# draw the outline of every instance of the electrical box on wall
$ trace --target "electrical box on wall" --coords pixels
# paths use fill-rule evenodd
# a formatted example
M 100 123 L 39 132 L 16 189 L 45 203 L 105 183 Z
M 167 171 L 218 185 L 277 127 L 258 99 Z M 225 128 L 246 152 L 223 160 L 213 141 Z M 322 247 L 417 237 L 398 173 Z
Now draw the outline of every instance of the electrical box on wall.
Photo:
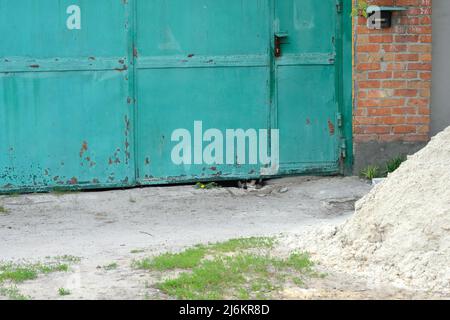
M 375 29 L 390 28 L 392 25 L 392 18 L 393 12 L 404 11 L 409 10 L 405 7 L 383 6 L 369 6 L 367 9 L 367 17 L 368 15 L 367 25 L 369 29 Z

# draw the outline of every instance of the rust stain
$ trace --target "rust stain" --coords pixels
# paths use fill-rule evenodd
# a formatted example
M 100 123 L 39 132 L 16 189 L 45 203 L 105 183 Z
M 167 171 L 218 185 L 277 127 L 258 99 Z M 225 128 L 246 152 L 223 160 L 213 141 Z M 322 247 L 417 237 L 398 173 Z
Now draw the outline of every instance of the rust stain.
M 122 149 L 118 148 L 112 157 L 109 157 L 108 162 L 109 165 L 120 164 L 121 162 L 119 155 L 120 155 L 121 150 Z
M 70 185 L 76 185 L 78 183 L 78 179 L 76 177 L 72 177 L 70 181 L 69 182 Z
M 128 67 L 125 65 L 124 64 L 122 68 L 115 68 L 115 70 L 119 72 L 123 72 L 128 70 Z
M 127 137 L 130 129 L 130 121 L 128 117 L 129 116 L 125 116 L 125 134 Z
M 131 156 L 129 148 L 130 148 L 130 144 L 128 139 L 129 135 L 130 127 L 131 125 L 130 120 L 127 115 L 126 117 L 125 115 L 125 151 L 124 149 L 125 155 L 125 162 L 127 165 Z
M 88 143 L 85 141 L 83 141 L 81 149 L 79 154 L 80 156 L 80 158 L 82 158 L 84 154 L 88 149 Z
M 328 125 L 330 136 L 333 136 L 335 133 L 335 127 L 333 123 L 332 123 L 330 119 L 328 122 Z

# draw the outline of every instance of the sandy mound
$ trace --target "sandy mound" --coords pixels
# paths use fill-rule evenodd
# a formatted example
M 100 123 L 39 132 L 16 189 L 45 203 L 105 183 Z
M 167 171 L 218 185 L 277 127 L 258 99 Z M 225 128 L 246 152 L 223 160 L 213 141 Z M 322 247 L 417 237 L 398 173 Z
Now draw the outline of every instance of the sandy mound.
M 399 286 L 438 292 L 450 292 L 450 128 L 433 138 L 423 150 L 412 156 L 384 182 L 377 186 L 365 197 L 357 203 L 355 215 L 342 226 L 333 230 L 314 232 L 298 239 L 307 250 L 311 250 L 315 257 L 325 265 L 349 272 L 362 272 L 375 282 L 389 282 Z

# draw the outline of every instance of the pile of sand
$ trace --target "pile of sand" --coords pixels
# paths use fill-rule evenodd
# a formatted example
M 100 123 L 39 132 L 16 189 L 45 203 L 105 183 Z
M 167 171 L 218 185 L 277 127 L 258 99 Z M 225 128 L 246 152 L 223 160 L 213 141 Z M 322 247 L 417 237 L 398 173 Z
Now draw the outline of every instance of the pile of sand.
M 450 127 L 434 138 L 423 150 L 412 156 L 384 182 L 378 185 L 365 197 L 356 203 L 356 214 L 341 227 L 317 231 L 298 239 L 306 250 L 312 250 L 313 256 L 324 264 L 345 272 L 362 272 L 375 282 L 386 282 L 403 287 L 438 292 L 450 293 Z

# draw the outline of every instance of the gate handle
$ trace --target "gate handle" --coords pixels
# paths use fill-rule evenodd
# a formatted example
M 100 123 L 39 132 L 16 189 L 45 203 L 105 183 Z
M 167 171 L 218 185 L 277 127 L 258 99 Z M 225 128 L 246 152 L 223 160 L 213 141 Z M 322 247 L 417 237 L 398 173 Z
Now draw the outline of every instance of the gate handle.
M 282 53 L 281 46 L 282 39 L 284 39 L 288 37 L 288 32 L 279 32 L 275 33 L 275 50 L 274 54 L 276 58 L 281 57 Z

